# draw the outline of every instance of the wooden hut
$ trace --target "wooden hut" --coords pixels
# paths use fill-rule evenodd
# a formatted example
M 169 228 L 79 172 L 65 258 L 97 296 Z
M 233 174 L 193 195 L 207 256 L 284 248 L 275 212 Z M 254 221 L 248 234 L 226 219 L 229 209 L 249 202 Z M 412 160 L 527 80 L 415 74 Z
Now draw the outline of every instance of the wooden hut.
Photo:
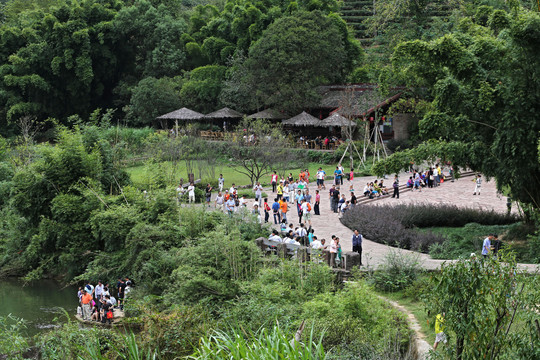
M 321 121 L 321 126 L 328 127 L 355 127 L 357 126 L 356 122 L 352 121 L 341 115 L 337 112 L 334 112 L 334 113 L 325 119 Z
M 348 119 L 337 112 L 333 112 L 330 116 L 326 118 L 321 121 L 321 126 L 328 127 L 330 135 L 340 138 L 347 138 L 354 133 L 357 126 L 356 122 Z
M 227 107 L 221 109 L 206 115 L 205 118 L 213 122 L 214 124 L 222 127 L 224 131 L 231 130 L 233 126 L 237 124 L 244 114 L 234 110 Z
M 169 129 L 169 122 L 173 122 L 177 128 L 179 121 L 196 121 L 204 118 L 205 115 L 184 107 L 184 108 L 179 109 L 160 116 L 155 119 L 160 123 L 161 128 L 165 129 Z
M 284 126 L 299 127 L 320 127 L 321 125 L 321 120 L 309 114 L 304 111 L 300 114 L 287 120 L 283 120 L 282 123 Z
M 266 109 L 262 111 L 260 111 L 251 115 L 247 116 L 248 119 L 262 119 L 269 120 L 275 122 L 287 119 L 288 116 L 285 114 L 273 109 Z

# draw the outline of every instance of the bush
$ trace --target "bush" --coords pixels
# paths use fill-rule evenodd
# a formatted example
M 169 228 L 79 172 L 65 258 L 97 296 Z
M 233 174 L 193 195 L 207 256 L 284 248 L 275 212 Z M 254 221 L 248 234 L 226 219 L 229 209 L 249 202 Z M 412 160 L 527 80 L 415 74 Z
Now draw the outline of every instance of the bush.
M 255 198 L 255 194 L 253 190 L 251 189 L 238 189 L 237 192 L 239 198 L 245 195 L 245 197 L 249 199 L 253 199 Z M 264 198 L 268 197 L 268 194 L 264 192 L 263 191 L 262 196 L 263 200 Z M 270 199 L 269 200 L 270 202 Z
M 459 208 L 453 205 L 412 205 L 392 206 L 388 205 L 378 206 L 358 206 L 347 212 L 341 219 L 342 223 L 353 230 L 357 229 L 367 238 L 376 242 L 404 248 L 427 252 L 433 244 L 440 244 L 445 241 L 441 235 L 430 232 L 417 232 L 414 227 L 459 227 L 471 222 L 487 225 L 502 225 L 516 222 L 516 217 L 491 211 L 484 211 L 468 208 Z
M 464 227 L 456 228 L 433 228 L 429 230 L 444 236 L 445 240 L 442 244 L 432 244 L 429 248 L 430 256 L 435 259 L 456 259 L 460 257 L 468 257 L 471 252 L 476 252 L 480 250 L 482 246 L 483 240 L 489 233 L 501 234 L 509 227 L 506 225 L 482 225 L 474 223 L 468 223 Z M 503 240 L 506 240 L 506 235 Z
M 403 315 L 373 294 L 365 282 L 349 283 L 341 292 L 319 294 L 312 300 L 303 305 L 302 319 L 310 319 L 316 332 L 320 333 L 324 331 L 323 345 L 328 348 L 337 347 L 353 344 L 363 344 L 372 348 L 376 352 L 386 348 L 385 342 L 389 339 L 398 339 L 399 343 L 397 347 L 403 352 L 408 348 L 409 332 L 407 322 Z
M 415 281 L 416 281 L 422 270 L 419 263 L 419 258 L 418 254 L 406 254 L 401 251 L 393 250 L 386 254 L 384 262 L 371 277 L 371 280 L 376 288 L 383 291 L 394 292 L 407 288 Z

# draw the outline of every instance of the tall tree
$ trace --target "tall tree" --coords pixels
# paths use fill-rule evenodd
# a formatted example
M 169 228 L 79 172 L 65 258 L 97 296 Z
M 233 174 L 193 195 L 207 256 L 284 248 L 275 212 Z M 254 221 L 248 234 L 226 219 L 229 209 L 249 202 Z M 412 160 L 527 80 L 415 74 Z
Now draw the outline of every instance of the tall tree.
M 283 17 L 277 20 L 264 31 L 262 37 L 251 46 L 246 64 L 250 83 L 257 84 L 255 96 L 264 97 L 266 106 L 277 106 L 292 113 L 296 112 L 303 108 L 315 105 L 318 100 L 317 86 L 326 83 L 342 80 L 347 72 L 351 70 L 350 65 L 360 60 L 361 50 L 357 44 L 347 37 L 347 32 L 343 33 L 334 18 L 326 16 L 321 11 L 306 12 L 300 11 L 291 16 Z M 354 51 L 346 52 L 346 42 L 350 47 Z

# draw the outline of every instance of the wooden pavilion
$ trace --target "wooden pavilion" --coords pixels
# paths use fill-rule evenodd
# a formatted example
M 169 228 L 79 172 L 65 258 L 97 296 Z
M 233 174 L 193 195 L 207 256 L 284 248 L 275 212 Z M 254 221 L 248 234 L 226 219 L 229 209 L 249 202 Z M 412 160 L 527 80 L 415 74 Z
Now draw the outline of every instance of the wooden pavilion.
M 203 119 L 205 115 L 184 107 L 184 108 L 179 109 L 160 116 L 156 118 L 160 125 L 162 129 L 169 129 L 169 123 L 173 122 L 177 128 L 178 126 L 178 121 L 195 121 Z
M 266 109 L 247 116 L 248 119 L 262 119 L 269 120 L 273 122 L 276 122 L 281 121 L 288 118 L 289 117 L 285 114 L 273 109 Z
M 244 117 L 244 114 L 234 110 L 227 107 L 221 109 L 206 115 L 205 118 L 213 122 L 214 124 L 222 127 L 224 131 L 231 130 L 234 125 L 238 124 L 239 120 Z

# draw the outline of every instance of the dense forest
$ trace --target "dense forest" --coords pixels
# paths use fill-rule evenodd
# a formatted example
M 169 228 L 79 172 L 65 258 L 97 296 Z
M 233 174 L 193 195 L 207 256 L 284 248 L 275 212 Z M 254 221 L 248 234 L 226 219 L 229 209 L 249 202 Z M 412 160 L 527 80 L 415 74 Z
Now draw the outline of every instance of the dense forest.
M 198 111 L 209 112 L 227 104 L 241 110 L 253 110 L 276 105 L 281 109 L 296 111 L 313 102 L 313 88 L 319 84 L 343 82 L 362 61 L 362 49 L 338 14 L 338 1 L 226 1 L 192 3 L 188 1 L 106 1 L 100 0 L 31 2 L 14 0 L 3 4 L 1 34 L 0 127 L 5 134 L 11 123 L 22 116 L 34 116 L 41 120 L 51 117 L 69 125 L 69 117 L 76 114 L 84 118 L 97 108 L 117 108 L 116 117 L 133 126 L 148 125 L 159 114 L 173 110 L 182 105 Z
M 150 128 L 156 116 L 184 106 L 205 113 L 227 106 L 245 112 L 271 108 L 291 114 L 311 107 L 319 101 L 318 85 L 370 82 L 383 97 L 391 86 L 400 85 L 405 96 L 388 111 L 417 113 L 419 121 L 410 139 L 365 171 L 380 175 L 397 173 L 415 163 L 444 161 L 459 169 L 469 168 L 497 181 L 498 190 L 519 204 L 532 259 L 537 262 L 540 243 L 540 9 L 535 1 L 472 0 L 468 1 L 422 1 L 248 0 L 0 0 L 0 277 L 15 276 L 30 282 L 50 277 L 72 285 L 102 279 L 112 283 L 126 274 L 138 282 L 126 311 L 139 331 L 135 336 L 102 330 L 85 331 L 70 323 L 35 341 L 41 357 L 54 359 L 153 358 L 171 359 L 191 355 L 195 359 L 217 359 L 234 349 L 245 351 L 229 358 L 246 359 L 276 358 L 256 351 L 269 351 L 268 343 L 277 344 L 271 350 L 290 359 L 406 359 L 411 337 L 405 317 L 376 296 L 371 284 L 401 285 L 400 289 L 429 308 L 428 322 L 444 309 L 455 341 L 435 358 L 538 358 L 540 334 L 537 317 L 540 296 L 539 276 L 527 277 L 516 271 L 513 254 L 481 263 L 462 259 L 429 278 L 400 260 L 376 273 L 355 274 L 355 281 L 344 285 L 326 265 L 264 256 L 252 240 L 269 232 L 248 214 L 232 217 L 198 207 L 179 206 L 176 190 L 180 162 L 193 174 L 198 167 L 197 199 L 202 198 L 205 184 L 216 182 L 215 168 L 247 166 L 286 169 L 308 161 L 336 163 L 345 150 L 341 147 L 333 153 L 291 151 L 282 129 L 259 121 L 261 139 L 279 140 L 279 148 L 245 147 L 242 143 L 208 142 L 188 134 L 174 138 Z M 30 344 L 0 321 L 0 353 L 21 355 Z M 144 182 L 135 183 L 131 163 L 145 167 Z M 289 340 L 305 320 L 307 326 L 300 343 Z

